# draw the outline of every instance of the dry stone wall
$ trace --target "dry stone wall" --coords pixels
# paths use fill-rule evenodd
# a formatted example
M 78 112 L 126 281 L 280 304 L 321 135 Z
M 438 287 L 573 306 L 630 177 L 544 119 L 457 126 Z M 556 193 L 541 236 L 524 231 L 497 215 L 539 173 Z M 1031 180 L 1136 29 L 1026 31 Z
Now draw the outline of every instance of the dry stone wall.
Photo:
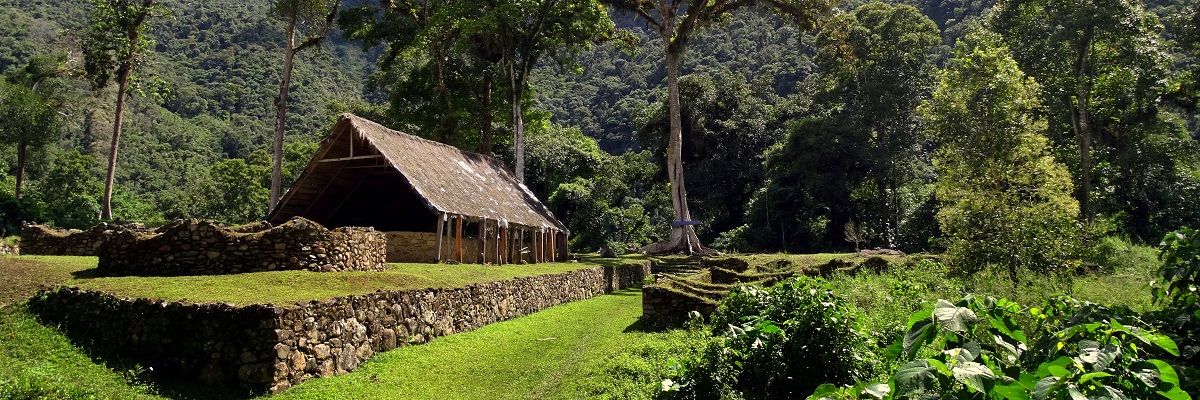
M 287 306 L 257 305 L 241 307 L 225 304 L 191 304 L 118 298 L 105 293 L 61 287 L 34 297 L 28 307 L 45 321 L 60 325 L 71 337 L 85 345 L 123 349 L 144 365 L 160 366 L 168 375 L 212 384 L 219 383 L 279 393 L 306 379 L 349 373 L 375 354 L 401 346 L 427 342 L 434 337 L 472 330 L 489 324 L 526 315 L 552 306 L 591 297 L 640 284 L 650 272 L 649 263 L 579 269 L 575 271 L 475 284 L 460 288 L 384 291 Z
M 135 234 L 144 234 L 151 231 L 142 225 L 123 225 L 100 223 L 85 231 L 81 230 L 62 230 L 50 228 L 43 225 L 23 225 L 21 232 L 21 246 L 22 254 L 29 255 L 95 256 L 100 247 L 116 234 L 123 232 L 129 232 Z
M 277 227 L 272 227 L 268 224 L 250 228 L 242 227 L 231 229 L 211 221 L 201 220 L 180 220 L 166 226 L 149 235 L 140 235 L 130 231 L 119 231 L 109 236 L 98 249 L 98 273 L 105 276 L 167 276 L 228 274 L 274 270 L 306 270 L 322 272 L 356 270 L 381 270 L 385 268 L 385 239 L 383 234 L 370 228 L 347 227 L 330 230 L 304 218 L 296 218 Z
M 718 302 L 678 291 L 665 286 L 653 285 L 648 285 L 642 288 L 643 295 L 642 320 L 647 327 L 661 329 L 682 326 L 689 318 L 690 312 L 695 311 L 706 317 L 711 315 L 719 304 Z

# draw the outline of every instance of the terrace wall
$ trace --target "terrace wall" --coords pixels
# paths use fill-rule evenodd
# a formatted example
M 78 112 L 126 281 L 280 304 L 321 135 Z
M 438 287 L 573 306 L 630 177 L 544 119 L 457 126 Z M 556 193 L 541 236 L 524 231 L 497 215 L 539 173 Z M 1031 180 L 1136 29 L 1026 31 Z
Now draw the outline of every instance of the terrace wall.
M 156 366 L 167 375 L 204 382 L 239 386 L 279 393 L 306 379 L 350 373 L 374 354 L 406 345 L 423 343 L 439 336 L 472 330 L 493 323 L 519 317 L 559 304 L 580 300 L 639 284 L 649 275 L 649 263 L 587 268 L 569 272 L 474 284 L 462 288 L 384 291 L 287 306 L 257 305 L 241 307 L 225 304 L 198 304 L 126 299 L 99 292 L 64 287 L 44 292 L 30 300 L 28 308 L 48 323 L 59 324 L 68 335 L 83 345 L 121 349 L 144 365 Z
M 212 221 L 200 220 L 181 220 L 164 227 L 149 235 L 141 235 L 128 231 L 119 231 L 109 235 L 98 249 L 98 273 L 105 276 L 167 276 L 228 274 L 276 270 L 306 270 L 322 272 L 356 270 L 382 270 L 385 266 L 385 239 L 383 234 L 370 228 L 347 227 L 330 230 L 304 218 L 297 218 L 277 227 L 264 224 L 256 226 L 228 228 Z

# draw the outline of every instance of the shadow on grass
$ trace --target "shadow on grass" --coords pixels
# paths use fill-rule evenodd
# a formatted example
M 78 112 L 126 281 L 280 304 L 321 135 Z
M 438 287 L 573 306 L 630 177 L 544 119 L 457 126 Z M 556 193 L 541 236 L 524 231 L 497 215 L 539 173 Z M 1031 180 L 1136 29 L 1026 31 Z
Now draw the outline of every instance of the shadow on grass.
M 149 393 L 172 399 L 192 399 L 196 400 L 223 399 L 242 400 L 264 395 L 264 391 L 231 386 L 202 384 L 193 380 L 171 367 L 164 361 L 157 362 L 137 359 L 126 354 L 129 349 L 121 349 L 98 343 L 94 340 L 64 331 L 56 324 L 47 322 L 27 309 L 24 311 L 32 313 L 38 322 L 54 330 L 68 339 L 73 346 L 77 348 L 95 364 L 102 366 L 121 376 L 132 386 L 143 386 L 149 388 Z
M 73 279 L 88 279 L 101 277 L 98 268 L 92 268 L 76 271 L 70 273 Z

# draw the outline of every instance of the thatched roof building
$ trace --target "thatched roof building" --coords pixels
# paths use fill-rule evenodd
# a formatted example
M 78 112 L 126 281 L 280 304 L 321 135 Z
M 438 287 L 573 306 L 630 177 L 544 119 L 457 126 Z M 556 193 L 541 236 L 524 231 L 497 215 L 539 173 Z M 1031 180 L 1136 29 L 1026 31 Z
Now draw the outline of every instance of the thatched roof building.
M 350 114 L 343 114 L 330 135 L 321 144 L 314 157 L 268 216 L 268 221 L 278 224 L 298 215 L 331 228 L 346 226 L 372 226 L 381 231 L 395 233 L 395 251 L 389 247 L 389 261 L 463 260 L 463 231 L 471 236 L 466 262 L 551 261 L 565 257 L 568 230 L 500 161 L 489 156 L 463 151 L 451 146 L 402 133 Z

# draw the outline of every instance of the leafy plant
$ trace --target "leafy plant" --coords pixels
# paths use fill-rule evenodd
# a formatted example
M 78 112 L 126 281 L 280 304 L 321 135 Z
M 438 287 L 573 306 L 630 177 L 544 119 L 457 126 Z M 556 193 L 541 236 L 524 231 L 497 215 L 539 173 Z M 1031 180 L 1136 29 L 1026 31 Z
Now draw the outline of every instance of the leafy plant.
M 1106 307 L 1065 297 L 1049 298 L 1042 307 L 1025 309 L 1009 300 L 969 295 L 955 303 L 939 299 L 933 309 L 916 313 L 910 318 L 907 333 L 889 349 L 888 358 L 908 361 L 893 372 L 888 382 L 870 382 L 848 387 L 822 385 L 809 399 L 901 399 L 914 398 L 1075 399 L 1107 398 L 1112 399 L 1148 398 L 1191 399 L 1181 388 L 1181 380 L 1174 367 L 1159 356 L 1179 356 L 1178 347 L 1170 338 L 1146 326 L 1131 310 Z
M 1163 301 L 1169 299 L 1172 305 L 1178 306 L 1187 305 L 1194 305 L 1200 302 L 1200 296 L 1197 292 L 1200 284 L 1200 235 L 1194 230 L 1186 227 L 1166 235 L 1160 245 L 1160 259 L 1162 263 L 1159 273 L 1162 279 L 1162 285 L 1156 285 L 1153 291 L 1156 301 Z
M 716 337 L 698 359 L 687 360 L 673 365 L 674 376 L 663 383 L 664 393 L 673 398 L 778 398 L 802 396 L 814 390 L 819 383 L 829 381 L 848 383 L 867 375 L 872 366 L 872 356 L 865 336 L 860 332 L 858 311 L 837 295 L 822 278 L 798 277 L 786 280 L 770 288 L 743 285 L 733 290 L 713 314 L 710 322 Z

